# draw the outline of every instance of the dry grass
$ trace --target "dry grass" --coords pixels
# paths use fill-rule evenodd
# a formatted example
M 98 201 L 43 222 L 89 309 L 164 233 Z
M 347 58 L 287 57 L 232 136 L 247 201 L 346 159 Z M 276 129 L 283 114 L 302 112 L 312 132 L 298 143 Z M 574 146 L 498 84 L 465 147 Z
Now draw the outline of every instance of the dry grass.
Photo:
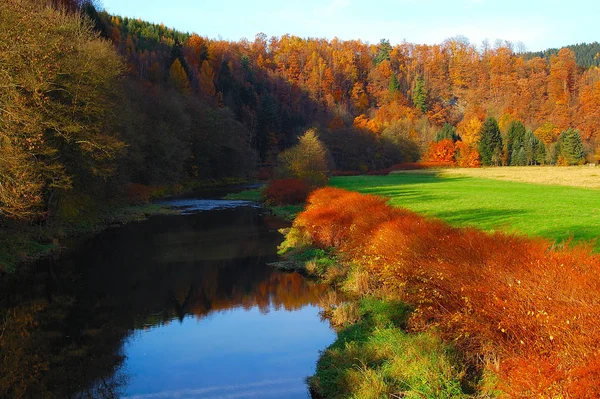
M 455 168 L 445 169 L 441 172 L 443 176 L 465 176 L 490 179 L 550 185 L 556 185 L 600 189 L 600 167 L 581 166 L 565 167 L 559 167 L 551 166 L 545 167 L 540 166 L 536 167 L 507 167 L 485 168 Z

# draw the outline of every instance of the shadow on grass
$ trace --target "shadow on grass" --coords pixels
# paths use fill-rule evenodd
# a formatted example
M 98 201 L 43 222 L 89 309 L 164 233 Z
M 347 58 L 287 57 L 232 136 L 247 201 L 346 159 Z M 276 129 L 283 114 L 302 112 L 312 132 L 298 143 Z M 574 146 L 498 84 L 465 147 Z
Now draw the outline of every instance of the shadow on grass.
M 570 242 L 573 244 L 589 245 L 595 253 L 600 253 L 600 242 L 599 237 L 597 234 L 597 226 L 593 225 L 572 225 L 567 228 L 546 229 L 540 232 L 539 235 L 546 237 L 555 241 L 559 244 L 562 244 L 566 242 Z
M 454 225 L 462 225 L 481 226 L 490 229 L 496 229 L 501 228 L 505 231 L 510 232 L 513 228 L 511 222 L 516 218 L 514 217 L 532 213 L 526 210 L 483 208 L 473 208 L 469 209 L 463 209 L 455 211 L 436 212 L 433 216 L 437 218 L 442 219 Z

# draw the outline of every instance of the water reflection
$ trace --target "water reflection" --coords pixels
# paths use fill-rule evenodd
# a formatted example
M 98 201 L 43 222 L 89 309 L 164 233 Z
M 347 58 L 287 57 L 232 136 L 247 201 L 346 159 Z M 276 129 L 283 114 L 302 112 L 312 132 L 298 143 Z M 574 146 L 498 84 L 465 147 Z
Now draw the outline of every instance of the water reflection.
M 27 281 L 12 282 L 3 288 L 0 321 L 0 397 L 77 397 L 100 398 L 125 397 L 162 398 L 307 397 L 302 378 L 312 373 L 319 351 L 333 340 L 333 332 L 319 320 L 317 303 L 325 288 L 296 275 L 274 271 L 265 264 L 275 259 L 281 222 L 264 215 L 256 207 L 224 208 L 180 216 L 162 216 L 105 232 L 81 245 L 75 252 L 60 261 L 40 264 L 40 272 Z

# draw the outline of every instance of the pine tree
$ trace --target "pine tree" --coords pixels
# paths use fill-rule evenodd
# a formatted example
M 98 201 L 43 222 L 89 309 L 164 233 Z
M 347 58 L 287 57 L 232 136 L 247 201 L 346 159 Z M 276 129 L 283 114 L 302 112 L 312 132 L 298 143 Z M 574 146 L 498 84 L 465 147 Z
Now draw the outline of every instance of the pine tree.
M 460 136 L 456 133 L 456 128 L 451 125 L 447 123 L 436 133 L 435 142 L 439 142 L 445 139 L 449 139 L 455 142 L 459 140 L 460 140 Z
M 418 76 L 416 80 L 415 86 L 412 97 L 414 106 L 422 112 L 425 113 L 427 110 L 427 90 L 425 86 L 425 82 L 422 76 Z
M 562 132 L 559 138 L 558 145 L 558 154 L 567 164 L 572 165 L 580 163 L 584 157 L 583 145 L 581 137 L 577 130 L 570 128 L 567 130 Z
M 392 95 L 400 90 L 400 85 L 396 74 L 394 73 L 392 73 L 389 84 L 388 89 L 388 90 Z
M 502 137 L 496 119 L 492 117 L 488 117 L 482 126 L 480 133 L 479 153 L 480 153 L 482 165 L 486 166 L 493 165 L 498 165 L 501 163 L 502 153 Z
M 546 162 L 546 147 L 544 143 L 542 141 L 538 140 L 538 144 L 536 148 L 535 157 L 535 162 L 538 164 L 545 164 Z
M 510 125 L 507 132 L 506 141 L 506 151 L 508 158 L 506 163 L 513 166 L 512 159 L 513 150 L 517 150 L 524 145 L 524 141 L 526 132 L 526 129 L 523 123 L 519 121 L 513 121 Z
M 374 59 L 373 60 L 374 65 L 378 65 L 379 64 L 385 60 L 389 60 L 390 58 L 390 54 L 392 51 L 392 47 L 388 39 L 381 39 L 379 44 L 378 47 L 378 51 Z

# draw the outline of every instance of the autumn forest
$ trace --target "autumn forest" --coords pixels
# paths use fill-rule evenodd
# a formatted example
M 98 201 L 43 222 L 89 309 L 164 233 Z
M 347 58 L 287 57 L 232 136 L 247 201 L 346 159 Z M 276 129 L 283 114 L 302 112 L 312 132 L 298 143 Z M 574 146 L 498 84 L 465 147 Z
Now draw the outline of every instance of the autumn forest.
M 600 70 L 587 54 L 595 45 L 574 47 L 581 58 L 568 47 L 555 52 L 519 54 L 508 41 L 477 46 L 458 36 L 435 46 L 403 43 L 393 46 L 385 39 L 374 45 L 357 40 L 347 41 L 258 34 L 253 40 L 226 41 L 180 32 L 167 27 L 96 11 L 92 4 L 65 0 L 52 3 L 35 0 L 11 0 L 1 5 L 0 49 L 2 81 L 0 131 L 2 154 L 0 161 L 0 218 L 4 224 L 11 220 L 46 220 L 72 213 L 94 201 L 115 200 L 146 189 L 206 179 L 268 175 L 278 153 L 296 143 L 298 137 L 307 127 L 314 127 L 329 151 L 332 171 L 365 173 L 420 159 L 469 165 L 577 164 L 597 159 L 600 139 Z

